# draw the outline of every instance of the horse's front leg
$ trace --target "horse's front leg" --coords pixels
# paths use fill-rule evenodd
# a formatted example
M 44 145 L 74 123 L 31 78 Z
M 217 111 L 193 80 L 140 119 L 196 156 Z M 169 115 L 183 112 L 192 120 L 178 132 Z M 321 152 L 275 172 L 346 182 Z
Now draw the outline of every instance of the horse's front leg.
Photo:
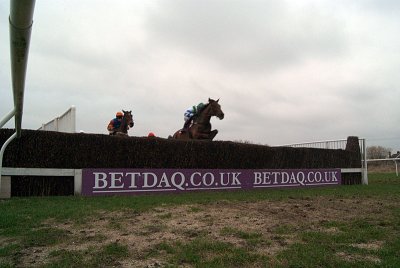
M 212 130 L 214 131 L 206 132 L 197 133 L 197 137 L 196 138 L 198 139 L 213 140 L 213 138 L 217 135 L 218 131 L 219 130 Z
M 216 130 L 214 130 L 209 133 L 209 137 L 208 138 L 209 140 L 213 140 L 216 135 L 218 134 L 218 130 L 214 129 Z

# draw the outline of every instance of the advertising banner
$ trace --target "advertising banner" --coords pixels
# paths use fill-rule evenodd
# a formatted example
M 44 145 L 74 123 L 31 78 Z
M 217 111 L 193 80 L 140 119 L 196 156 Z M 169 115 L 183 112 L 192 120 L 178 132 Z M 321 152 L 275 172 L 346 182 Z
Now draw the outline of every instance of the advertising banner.
M 251 189 L 268 188 L 299 187 L 310 187 L 336 185 L 341 185 L 341 174 L 340 169 L 285 169 L 279 170 L 257 169 L 175 169 L 82 169 L 82 195 L 91 196 L 128 194 L 133 195 L 148 193 L 156 193 L 163 192 L 167 193 L 198 191 L 225 190 Z

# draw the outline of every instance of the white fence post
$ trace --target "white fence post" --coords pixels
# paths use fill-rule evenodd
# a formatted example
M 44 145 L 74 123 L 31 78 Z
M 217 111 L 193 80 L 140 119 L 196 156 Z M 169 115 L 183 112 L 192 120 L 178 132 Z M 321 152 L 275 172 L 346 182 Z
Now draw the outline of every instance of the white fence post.
M 81 195 L 82 189 L 82 169 L 75 169 L 74 172 L 74 195 Z

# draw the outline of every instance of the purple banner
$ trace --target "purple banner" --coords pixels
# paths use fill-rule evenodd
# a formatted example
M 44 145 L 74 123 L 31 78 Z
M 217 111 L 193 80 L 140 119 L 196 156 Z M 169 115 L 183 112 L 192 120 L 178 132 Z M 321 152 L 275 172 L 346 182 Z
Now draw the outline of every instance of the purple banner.
M 223 169 L 83 169 L 82 176 L 82 195 L 89 196 L 110 195 L 127 194 L 134 195 L 146 193 L 195 191 L 206 190 L 224 190 L 247 189 L 288 187 L 309 187 L 335 185 L 341 185 L 341 173 L 340 169 L 307 169 L 303 170 L 291 169 L 274 170 L 264 169 L 258 169 L 254 170 L 248 169 L 233 170 Z

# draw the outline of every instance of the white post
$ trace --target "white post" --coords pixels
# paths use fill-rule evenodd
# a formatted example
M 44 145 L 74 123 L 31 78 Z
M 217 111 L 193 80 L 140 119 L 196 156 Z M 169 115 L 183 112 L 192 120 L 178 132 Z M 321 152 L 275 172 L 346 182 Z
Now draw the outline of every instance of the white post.
M 17 133 L 17 137 L 21 137 L 21 129 L 23 109 L 23 105 L 25 84 L 25 80 L 27 65 L 31 32 L 32 29 L 35 0 L 12 0 L 10 3 L 10 14 L 9 18 L 10 40 L 11 71 L 15 113 L 15 128 Z
M 9 143 L 15 138 L 17 137 L 17 132 L 15 132 L 3 145 L 0 151 L 0 192 L 1 190 L 1 180 L 2 168 L 2 164 L 4 152 Z
M 76 108 L 73 104 L 71 107 L 71 122 L 72 120 L 71 125 L 71 133 L 76 133 Z
M 11 176 L 3 176 L 1 182 L 0 180 L 1 185 L 0 192 L 0 199 L 4 199 L 12 197 L 11 196 Z
M 55 124 L 55 130 L 53 130 L 58 132 L 59 130 L 59 117 L 58 117 L 54 120 Z
M 74 195 L 81 195 L 82 191 L 82 169 L 75 169 L 74 172 Z
M 368 169 L 367 162 L 366 145 L 366 139 L 362 139 L 362 149 L 361 147 L 362 153 L 362 172 L 362 184 L 367 185 L 368 185 Z

